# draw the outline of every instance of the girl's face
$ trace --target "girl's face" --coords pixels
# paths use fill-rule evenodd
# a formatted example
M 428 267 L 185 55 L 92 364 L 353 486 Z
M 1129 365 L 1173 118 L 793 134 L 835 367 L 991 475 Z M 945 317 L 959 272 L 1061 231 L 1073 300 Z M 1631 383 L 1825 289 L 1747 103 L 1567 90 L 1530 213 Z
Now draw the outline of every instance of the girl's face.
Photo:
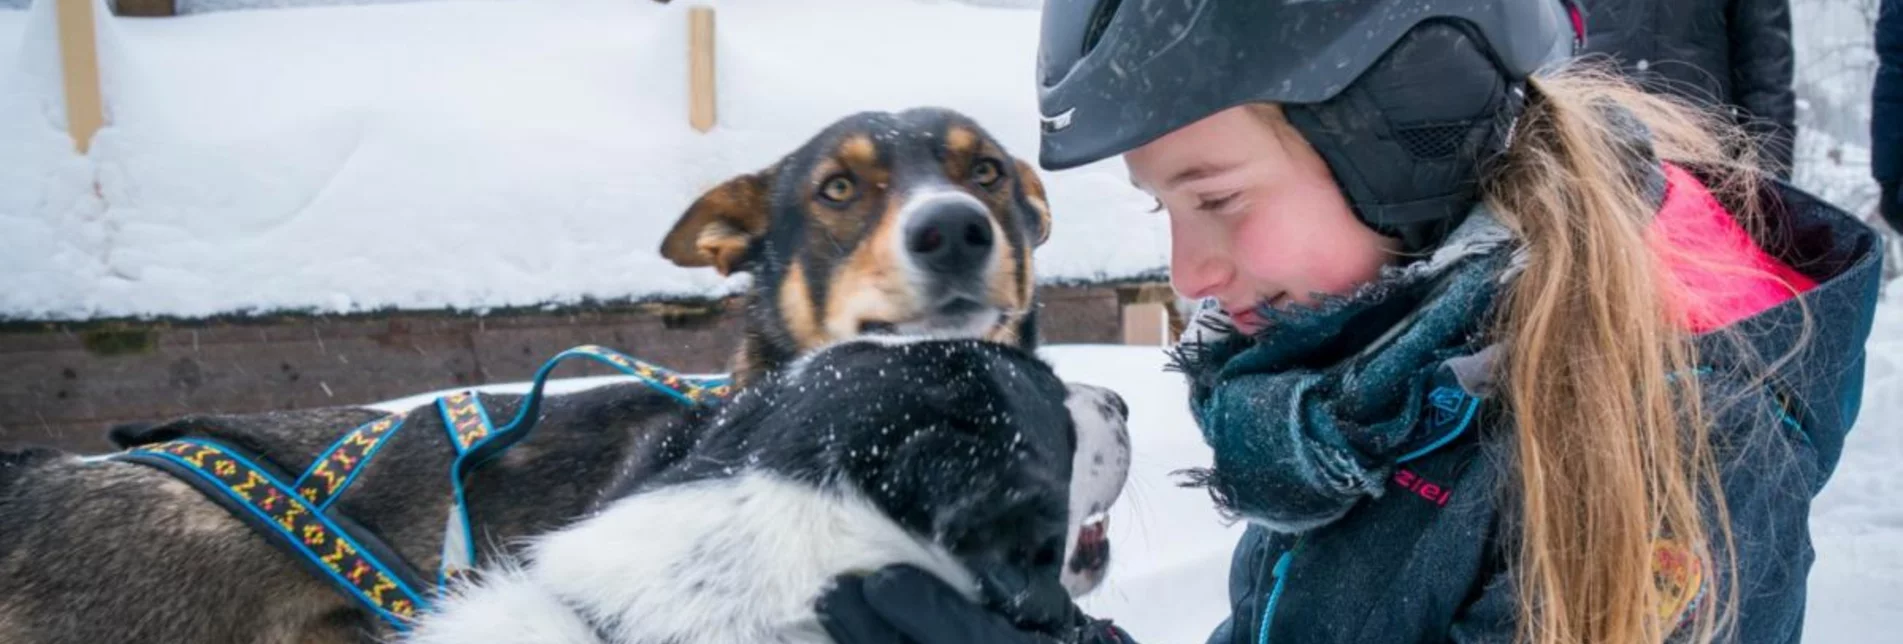
M 1171 283 L 1177 294 L 1193 299 L 1216 298 L 1244 333 L 1261 329 L 1258 304 L 1309 303 L 1316 293 L 1343 295 L 1378 276 L 1379 270 L 1396 256 L 1398 241 L 1378 234 L 1357 219 L 1321 157 L 1282 117 L 1278 108 L 1242 106 L 1225 110 L 1175 131 L 1123 155 L 1136 186 L 1156 197 L 1171 219 Z

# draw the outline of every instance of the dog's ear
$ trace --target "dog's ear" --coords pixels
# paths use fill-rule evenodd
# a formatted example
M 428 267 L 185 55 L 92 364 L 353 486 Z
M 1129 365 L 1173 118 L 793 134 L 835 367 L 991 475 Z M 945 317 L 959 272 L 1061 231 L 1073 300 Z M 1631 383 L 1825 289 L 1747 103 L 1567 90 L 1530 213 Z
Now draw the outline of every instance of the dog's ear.
M 192 428 L 192 418 L 163 423 L 135 421 L 114 425 L 107 431 L 107 439 L 115 448 L 126 449 L 173 440 L 186 435 Z
M 770 194 L 778 164 L 767 169 L 733 178 L 707 191 L 688 208 L 664 238 L 661 248 L 662 256 L 682 267 L 714 266 L 723 276 L 736 270 L 754 241 L 764 234 L 770 215 Z
M 1026 201 L 1029 203 L 1036 217 L 1035 225 L 1036 240 L 1034 245 L 1041 246 L 1050 238 L 1052 224 L 1051 216 L 1044 187 L 1034 168 L 1022 159 L 1015 162 L 1019 177 L 1019 183 Z

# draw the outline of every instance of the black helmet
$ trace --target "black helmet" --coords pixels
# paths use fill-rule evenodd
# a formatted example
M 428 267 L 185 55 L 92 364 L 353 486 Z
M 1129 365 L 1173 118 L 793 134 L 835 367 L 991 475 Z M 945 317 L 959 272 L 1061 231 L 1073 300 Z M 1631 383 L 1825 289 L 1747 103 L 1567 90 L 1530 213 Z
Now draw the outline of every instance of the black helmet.
M 1555 0 L 1048 0 L 1044 10 L 1037 72 L 1043 125 L 1039 163 L 1047 170 L 1066 169 L 1120 154 L 1224 109 L 1251 102 L 1282 103 L 1290 121 L 1322 155 L 1362 221 L 1419 247 L 1472 206 L 1479 164 L 1501 147 L 1523 100 L 1522 81 L 1541 66 L 1574 53 L 1581 43 L 1579 16 L 1570 4 Z

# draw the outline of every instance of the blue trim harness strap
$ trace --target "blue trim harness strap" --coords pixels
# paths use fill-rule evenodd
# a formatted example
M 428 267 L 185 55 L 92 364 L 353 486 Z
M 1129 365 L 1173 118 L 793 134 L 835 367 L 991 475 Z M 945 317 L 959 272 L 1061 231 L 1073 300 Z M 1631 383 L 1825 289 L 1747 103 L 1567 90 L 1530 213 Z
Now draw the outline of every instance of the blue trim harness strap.
M 560 353 L 540 367 L 515 419 L 498 430 L 476 392 L 470 389 L 439 398 L 435 404 L 457 456 L 451 468 L 452 507 L 446 523 L 442 562 L 434 589 L 427 586 L 412 565 L 372 533 L 345 518 L 329 515 L 330 506 L 350 488 L 372 459 L 406 423 L 406 414 L 388 414 L 354 428 L 333 443 L 294 481 L 267 460 L 247 455 L 243 450 L 206 438 L 194 437 L 140 446 L 104 458 L 156 467 L 192 485 L 313 572 L 399 630 L 430 598 L 418 589 L 438 591 L 474 566 L 475 550 L 462 484 L 475 468 L 524 438 L 535 426 L 545 384 L 555 365 L 571 357 L 585 357 L 607 364 L 689 407 L 717 403 L 733 394 L 730 377 L 691 378 L 597 345 L 583 345 Z
M 327 509 L 330 503 L 352 484 L 362 468 L 376 453 L 404 424 L 405 416 L 401 413 L 388 415 L 357 427 L 330 446 L 296 482 L 294 486 L 302 496 L 320 509 Z
M 494 433 L 495 428 L 481 402 L 479 392 L 470 390 L 439 398 L 436 405 L 443 418 L 448 437 L 457 454 L 450 481 L 453 492 L 452 503 L 445 528 L 438 579 L 439 585 L 446 585 L 473 568 L 475 557 L 473 535 L 470 528 L 462 478 L 453 474 L 463 470 L 462 461 L 472 446 Z
M 387 549 L 333 520 L 259 461 L 243 456 L 240 450 L 205 439 L 185 438 L 138 447 L 114 456 L 119 460 L 155 466 L 193 485 L 282 549 L 292 552 L 301 562 L 346 594 L 391 623 L 403 624 L 423 603 L 412 573 L 396 557 L 376 553 Z

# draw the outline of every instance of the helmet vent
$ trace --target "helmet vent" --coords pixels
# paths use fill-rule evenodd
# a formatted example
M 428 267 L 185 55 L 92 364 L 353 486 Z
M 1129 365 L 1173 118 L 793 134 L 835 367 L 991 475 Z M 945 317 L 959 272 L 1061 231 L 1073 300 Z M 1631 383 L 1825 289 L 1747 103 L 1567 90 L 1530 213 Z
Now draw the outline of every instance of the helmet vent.
M 1460 149 L 1471 127 L 1463 123 L 1408 126 L 1398 129 L 1396 135 L 1399 143 L 1413 156 L 1418 159 L 1442 159 L 1454 156 Z
M 1087 55 L 1094 50 L 1120 7 L 1121 0 L 1106 0 L 1098 5 L 1091 15 L 1084 34 L 1080 55 Z

